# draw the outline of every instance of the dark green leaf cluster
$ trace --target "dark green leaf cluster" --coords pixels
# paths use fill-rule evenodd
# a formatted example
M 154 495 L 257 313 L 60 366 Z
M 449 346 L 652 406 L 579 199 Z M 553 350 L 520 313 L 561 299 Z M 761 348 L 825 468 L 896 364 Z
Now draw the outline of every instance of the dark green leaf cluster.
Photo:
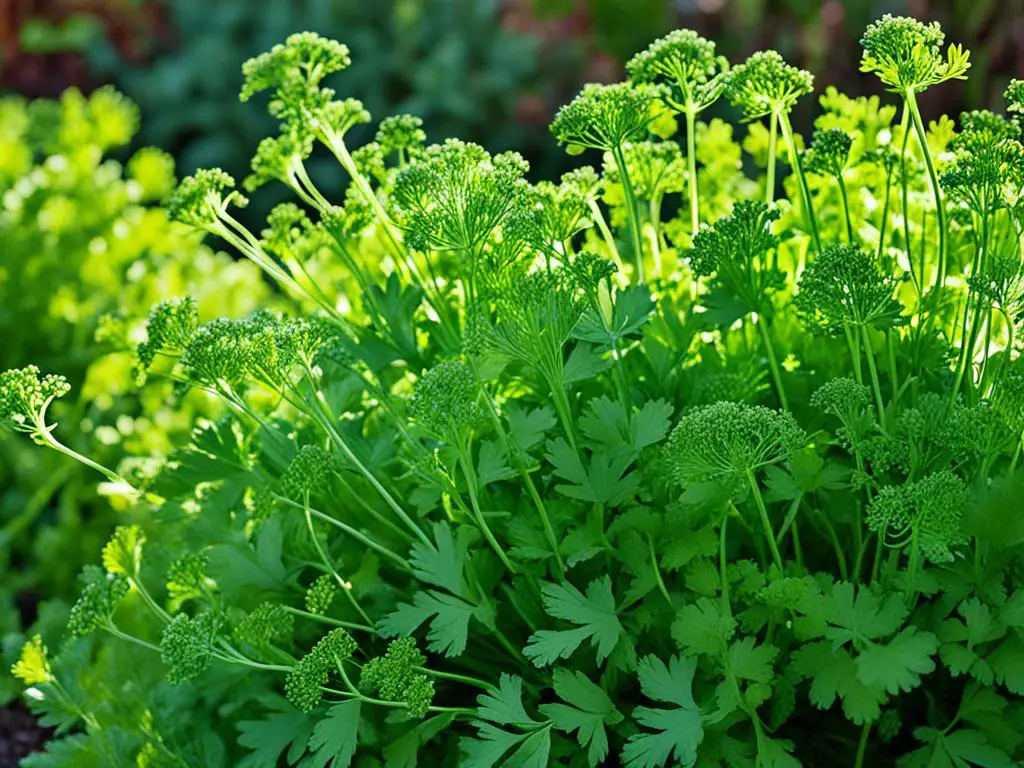
M 683 416 L 670 435 L 664 451 L 664 460 L 675 482 L 685 485 L 712 480 L 731 481 L 785 460 L 794 451 L 801 447 L 806 439 L 804 433 L 790 413 L 733 402 L 720 402 L 695 408 Z
M 844 327 L 874 327 L 885 330 L 902 322 L 903 307 L 895 297 L 896 281 L 884 273 L 874 257 L 853 244 L 844 243 L 830 245 L 806 267 L 799 280 L 795 304 L 810 324 L 829 332 L 841 332 Z
M 813 91 L 813 77 L 809 72 L 787 64 L 778 52 L 770 50 L 755 53 L 729 73 L 725 93 L 729 101 L 741 111 L 745 120 L 750 121 L 770 115 L 789 112 L 800 97 Z
M 590 148 L 608 151 L 622 147 L 625 143 L 640 138 L 645 132 L 653 119 L 652 106 L 659 93 L 656 88 L 643 84 L 634 86 L 627 83 L 604 85 L 590 83 L 586 85 L 583 89 L 571 102 L 560 109 L 551 124 L 551 132 L 560 144 L 580 148 Z

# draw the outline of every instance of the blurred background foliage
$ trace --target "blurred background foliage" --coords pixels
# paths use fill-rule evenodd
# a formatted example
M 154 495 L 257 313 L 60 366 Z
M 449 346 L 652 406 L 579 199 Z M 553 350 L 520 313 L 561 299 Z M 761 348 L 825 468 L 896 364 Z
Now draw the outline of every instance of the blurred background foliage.
M 995 105 L 1009 77 L 1024 72 L 1024 0 L 563 0 L 116 0 L 0 0 L 0 88 L 32 96 L 55 96 L 72 84 L 85 90 L 112 83 L 140 105 L 144 119 L 138 142 L 171 151 L 183 173 L 213 163 L 243 177 L 254 146 L 269 128 L 235 100 L 240 83 L 239 63 L 298 30 L 310 29 L 344 40 L 352 49 L 354 66 L 338 79 L 338 88 L 359 99 L 377 116 L 401 110 L 422 116 L 432 141 L 452 134 L 482 143 L 492 149 L 520 148 L 542 173 L 555 172 L 565 161 L 548 136 L 546 126 L 555 109 L 574 94 L 582 80 L 619 80 L 624 60 L 673 27 L 690 27 L 718 42 L 721 52 L 736 62 L 760 48 L 776 48 L 788 59 L 817 74 L 820 85 L 831 84 L 852 95 L 877 91 L 876 85 L 858 72 L 859 36 L 869 21 L 887 12 L 940 20 L 949 38 L 972 50 L 973 77 L 927 94 L 926 114 Z

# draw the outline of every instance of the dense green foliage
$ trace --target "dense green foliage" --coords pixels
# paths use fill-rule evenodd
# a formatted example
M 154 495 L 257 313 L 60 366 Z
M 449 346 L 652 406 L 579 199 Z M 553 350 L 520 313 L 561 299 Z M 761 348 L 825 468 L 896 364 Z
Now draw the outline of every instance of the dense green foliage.
M 385 120 L 372 143 L 353 149 L 345 134 L 369 115 L 325 85 L 349 63 L 346 46 L 311 33 L 298 34 L 244 65 L 243 99 L 267 97 L 281 132 L 259 146 L 248 187 L 276 180 L 295 195 L 254 234 L 234 214 L 246 201 L 229 174 L 211 169 L 184 180 L 166 201 L 172 217 L 227 240 L 303 308 L 288 315 L 264 308 L 238 320 L 212 317 L 183 296 L 154 307 L 138 357 L 139 379 L 153 368 L 225 407 L 145 476 L 97 466 L 154 519 L 120 527 L 83 579 L 59 653 L 50 658 L 41 639 L 27 643 L 16 669 L 39 713 L 72 733 L 24 765 L 273 766 L 631 766 L 1014 766 L 1024 758 L 1024 591 L 1020 587 L 1024 364 L 1016 346 L 1024 299 L 1020 85 L 1008 91 L 1011 117 L 975 112 L 925 125 L 916 102 L 919 91 L 967 73 L 967 55 L 932 26 L 886 16 L 865 33 L 863 67 L 896 93 L 897 107 L 825 91 L 812 139 L 794 134 L 788 113 L 814 89 L 811 76 L 766 51 L 730 70 L 708 41 L 680 33 L 654 44 L 627 68 L 636 82 L 586 87 L 553 121 L 554 137 L 573 152 L 603 151 L 603 172 L 580 169 L 555 182 L 530 183 L 525 160 L 454 139 L 424 148 L 415 117 Z M 64 381 L 29 366 L 0 379 L 0 418 L 62 451 L 49 409 L 68 393 Z M 305 169 L 312 156 L 333 156 L 351 180 L 344 193 L 318 187 Z M 720 95 L 751 125 L 741 148 L 727 123 L 698 117 Z M 764 174 L 744 177 L 743 149 Z M 686 151 L 670 142 L 681 115 Z
M 175 440 L 188 435 L 194 414 L 217 414 L 220 409 L 191 396 L 178 404 L 167 401 L 172 387 L 163 381 L 136 391 L 132 349 L 152 304 L 169 291 L 190 292 L 205 313 L 243 314 L 265 304 L 270 295 L 254 267 L 211 252 L 189 228 L 174 222 L 155 203 L 175 185 L 173 160 L 154 148 L 139 149 L 123 165 L 111 157 L 134 137 L 138 124 L 138 109 L 111 89 L 100 89 L 87 98 L 72 89 L 58 101 L 40 100 L 29 103 L 11 96 L 0 100 L 0 329 L 0 368 L 22 365 L 27 358 L 64 375 L 75 393 L 52 411 L 64 426 L 69 446 L 115 466 L 130 455 L 136 459 L 165 455 Z M 6 673 L 24 639 L 20 608 L 50 598 L 40 610 L 42 625 L 60 627 L 77 592 L 76 574 L 109 535 L 125 499 L 116 487 L 97 489 L 91 473 L 8 434 L 0 434 L 0 630 L 4 640 L 4 668 L 0 676 L 0 701 L 16 697 L 22 687 Z

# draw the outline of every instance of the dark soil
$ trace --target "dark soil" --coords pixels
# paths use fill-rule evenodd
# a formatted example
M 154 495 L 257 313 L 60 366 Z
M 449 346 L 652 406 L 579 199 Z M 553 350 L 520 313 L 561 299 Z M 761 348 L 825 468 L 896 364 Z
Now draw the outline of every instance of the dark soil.
M 30 753 L 40 750 L 51 735 L 52 731 L 39 725 L 35 718 L 28 712 L 22 704 L 16 702 L 4 707 L 0 707 L 0 768 L 17 768 L 19 761 Z

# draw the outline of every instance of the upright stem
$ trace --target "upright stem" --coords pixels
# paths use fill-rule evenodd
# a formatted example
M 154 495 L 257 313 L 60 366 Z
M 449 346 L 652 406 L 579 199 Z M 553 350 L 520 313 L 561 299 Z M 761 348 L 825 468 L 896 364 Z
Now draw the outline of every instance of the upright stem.
M 699 228 L 699 204 L 695 142 L 696 120 L 696 109 L 690 105 L 686 110 L 687 151 L 689 192 L 689 202 L 691 221 L 691 236 L 695 235 Z
M 643 260 L 643 252 L 638 204 L 625 159 L 621 146 L 615 146 L 612 151 L 613 157 L 622 183 L 626 205 L 632 244 L 637 266 L 637 282 L 641 284 L 645 283 Z
M 601 234 L 604 240 L 612 259 L 618 267 L 620 271 L 624 271 L 624 266 L 613 235 L 597 202 L 592 198 L 588 198 L 587 202 L 594 222 Z
M 816 217 L 806 179 L 803 172 L 796 146 L 791 124 L 786 112 L 780 110 L 777 115 L 788 150 L 791 165 L 796 176 L 801 195 L 803 207 L 816 252 L 820 254 L 822 250 Z
M 869 721 L 862 726 L 861 736 L 859 740 L 854 767 L 855 768 L 863 768 L 869 737 L 873 723 Z
M 916 95 L 913 89 L 908 89 L 905 93 L 904 97 L 912 119 L 919 145 L 922 151 L 932 190 L 937 213 L 939 232 L 939 243 L 938 266 L 935 288 L 940 288 L 944 282 L 946 265 L 946 217 L 943 205 L 940 186 L 928 145 L 925 129 L 916 100 Z
M 880 423 L 884 425 L 886 420 L 884 401 L 881 392 L 879 378 L 875 361 L 873 349 L 868 331 L 866 327 L 862 327 L 861 330 L 864 342 L 865 353 L 874 394 Z
M 769 365 L 770 370 L 777 392 L 783 410 L 789 410 L 788 400 L 785 391 L 781 376 L 781 370 L 776 358 L 772 343 L 767 329 L 766 322 L 763 316 L 759 314 L 756 323 L 760 333 Z
M 778 549 L 773 528 L 769 517 L 767 511 L 764 500 L 758 487 L 756 479 L 753 472 L 748 470 L 746 474 L 748 482 L 761 518 L 765 536 L 768 542 L 774 563 L 779 570 L 780 574 L 784 572 L 782 559 Z
M 489 544 L 510 573 L 515 575 L 518 571 L 494 536 L 485 519 L 478 498 L 478 481 L 469 451 L 468 446 L 459 446 L 459 458 L 467 483 L 471 506 L 478 526 Z
M 842 174 L 836 176 L 845 218 L 848 242 L 854 243 L 854 233 L 849 206 L 847 190 Z
M 765 203 L 771 206 L 774 200 L 776 166 L 778 121 L 777 116 L 773 112 L 769 117 L 769 134 L 768 155 L 766 161 L 766 181 L 764 195 Z

